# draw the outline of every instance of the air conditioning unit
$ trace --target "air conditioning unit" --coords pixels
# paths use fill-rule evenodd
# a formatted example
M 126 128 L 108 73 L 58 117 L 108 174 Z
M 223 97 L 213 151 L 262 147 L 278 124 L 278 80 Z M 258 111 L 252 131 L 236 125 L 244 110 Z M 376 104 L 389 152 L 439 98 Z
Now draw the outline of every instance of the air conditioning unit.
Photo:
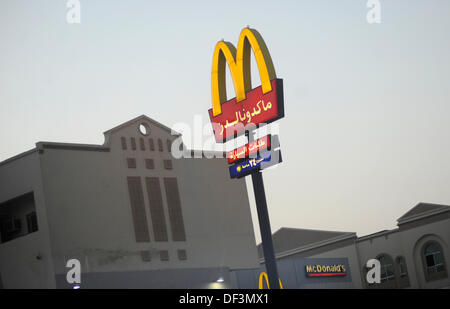
M 8 233 L 12 233 L 20 231 L 21 227 L 21 220 L 19 219 L 9 219 L 4 221 L 5 231 Z

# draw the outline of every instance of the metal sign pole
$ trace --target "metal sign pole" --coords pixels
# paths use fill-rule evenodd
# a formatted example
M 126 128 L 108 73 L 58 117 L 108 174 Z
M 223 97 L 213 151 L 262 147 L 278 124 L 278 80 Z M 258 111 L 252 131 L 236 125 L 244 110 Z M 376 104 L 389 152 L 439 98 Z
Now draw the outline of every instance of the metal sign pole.
M 272 238 L 269 216 L 267 207 L 266 198 L 262 174 L 259 170 L 255 172 L 251 173 L 252 179 L 253 189 L 255 197 L 259 224 L 263 250 L 266 269 L 270 288 L 275 289 L 280 289 L 279 281 L 279 277 L 276 262 Z M 245 134 L 249 143 L 255 140 L 252 132 L 246 131 Z
M 252 177 L 253 187 L 256 203 L 259 223 L 265 262 L 270 288 L 275 289 L 280 289 L 279 279 L 274 250 L 273 246 L 271 229 L 270 224 L 269 216 L 267 206 L 263 180 L 261 171 L 251 173 Z

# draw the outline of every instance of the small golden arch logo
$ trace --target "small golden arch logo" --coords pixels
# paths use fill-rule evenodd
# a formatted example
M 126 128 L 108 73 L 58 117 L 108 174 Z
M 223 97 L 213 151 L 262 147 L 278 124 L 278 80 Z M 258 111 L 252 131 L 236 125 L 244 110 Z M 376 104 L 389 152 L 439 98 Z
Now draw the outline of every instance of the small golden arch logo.
M 265 280 L 267 288 L 270 289 L 270 287 L 267 274 L 265 272 L 261 272 L 259 278 L 259 284 L 258 288 L 260 289 L 264 289 L 264 284 L 263 279 Z M 283 289 L 283 285 L 282 284 L 281 279 L 279 279 L 280 288 Z

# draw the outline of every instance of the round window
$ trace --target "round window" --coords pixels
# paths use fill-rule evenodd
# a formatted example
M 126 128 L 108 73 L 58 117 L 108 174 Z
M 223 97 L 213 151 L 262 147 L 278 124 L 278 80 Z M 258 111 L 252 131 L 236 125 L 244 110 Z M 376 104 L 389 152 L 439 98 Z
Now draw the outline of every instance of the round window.
M 145 123 L 141 123 L 139 126 L 139 131 L 142 135 L 146 136 L 149 135 L 150 131 L 150 129 L 149 125 Z

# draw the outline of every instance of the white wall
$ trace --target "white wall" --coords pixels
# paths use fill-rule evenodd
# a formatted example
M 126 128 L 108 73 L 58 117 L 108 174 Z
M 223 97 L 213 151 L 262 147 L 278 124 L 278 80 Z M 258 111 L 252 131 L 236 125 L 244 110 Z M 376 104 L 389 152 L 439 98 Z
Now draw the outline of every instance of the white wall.
M 146 151 L 140 151 L 136 123 L 107 136 L 111 152 L 85 151 L 54 149 L 45 149 L 42 159 L 42 168 L 56 274 L 66 273 L 65 261 L 70 258 L 78 258 L 82 263 L 82 272 L 179 268 L 214 267 L 246 268 L 257 267 L 257 256 L 245 181 L 229 180 L 226 160 L 192 159 L 173 160 L 174 170 L 166 170 L 162 168 L 162 160 L 170 157 L 166 145 L 166 140 L 171 135 L 156 126 L 151 126 L 151 135 L 154 139 L 156 151 L 150 152 L 146 141 Z M 126 176 L 178 177 L 187 242 L 155 242 L 150 224 L 151 243 L 136 243 L 135 239 Z M 137 151 L 121 151 L 120 136 L 126 136 L 129 148 L 129 137 L 136 136 Z M 140 250 L 153 250 L 152 262 L 142 262 L 140 255 Z M 169 250 L 170 261 L 162 262 L 156 254 L 158 250 Z M 143 165 L 145 158 L 154 158 L 156 170 L 146 170 Z M 126 167 L 126 157 L 136 158 L 138 168 L 134 170 Z M 164 186 L 161 178 L 162 193 L 166 214 L 166 221 L 170 239 L 170 232 Z M 187 249 L 187 261 L 179 261 L 176 254 L 177 249 Z M 158 152 L 157 137 L 163 137 L 164 153 Z M 147 197 L 144 190 L 144 198 L 146 205 L 147 219 L 151 225 Z
M 405 230 L 400 229 L 396 232 L 371 238 L 357 243 L 357 247 L 361 258 L 362 263 L 383 253 L 389 255 L 395 263 L 395 259 L 399 256 L 403 256 L 406 261 L 408 274 L 411 288 L 437 288 L 450 286 L 450 282 L 449 278 L 441 280 L 426 282 L 424 274 L 422 260 L 420 252 L 424 243 L 428 240 L 437 240 L 442 245 L 448 271 L 450 260 L 449 250 L 450 236 L 450 220 L 444 220 L 435 222 Z
M 0 203 L 21 195 L 30 191 L 34 192 L 35 203 L 39 230 L 33 233 L 9 241 L 0 245 L 0 272 L 4 288 L 54 288 L 55 284 L 52 257 L 48 236 L 47 219 L 44 196 L 42 192 L 42 187 L 39 158 L 39 155 L 36 151 L 27 155 L 0 166 Z M 42 256 L 41 260 L 35 259 L 38 254 Z
M 404 250 L 406 261 L 408 265 L 408 270 L 411 274 L 410 278 L 414 283 L 414 288 L 433 288 L 450 287 L 450 278 L 448 277 L 445 279 L 426 282 L 422 262 L 421 251 L 425 243 L 430 240 L 434 240 L 440 243 L 443 250 L 448 276 L 450 276 L 450 227 L 450 220 L 448 219 L 417 227 L 401 232 L 401 238 L 402 246 Z

